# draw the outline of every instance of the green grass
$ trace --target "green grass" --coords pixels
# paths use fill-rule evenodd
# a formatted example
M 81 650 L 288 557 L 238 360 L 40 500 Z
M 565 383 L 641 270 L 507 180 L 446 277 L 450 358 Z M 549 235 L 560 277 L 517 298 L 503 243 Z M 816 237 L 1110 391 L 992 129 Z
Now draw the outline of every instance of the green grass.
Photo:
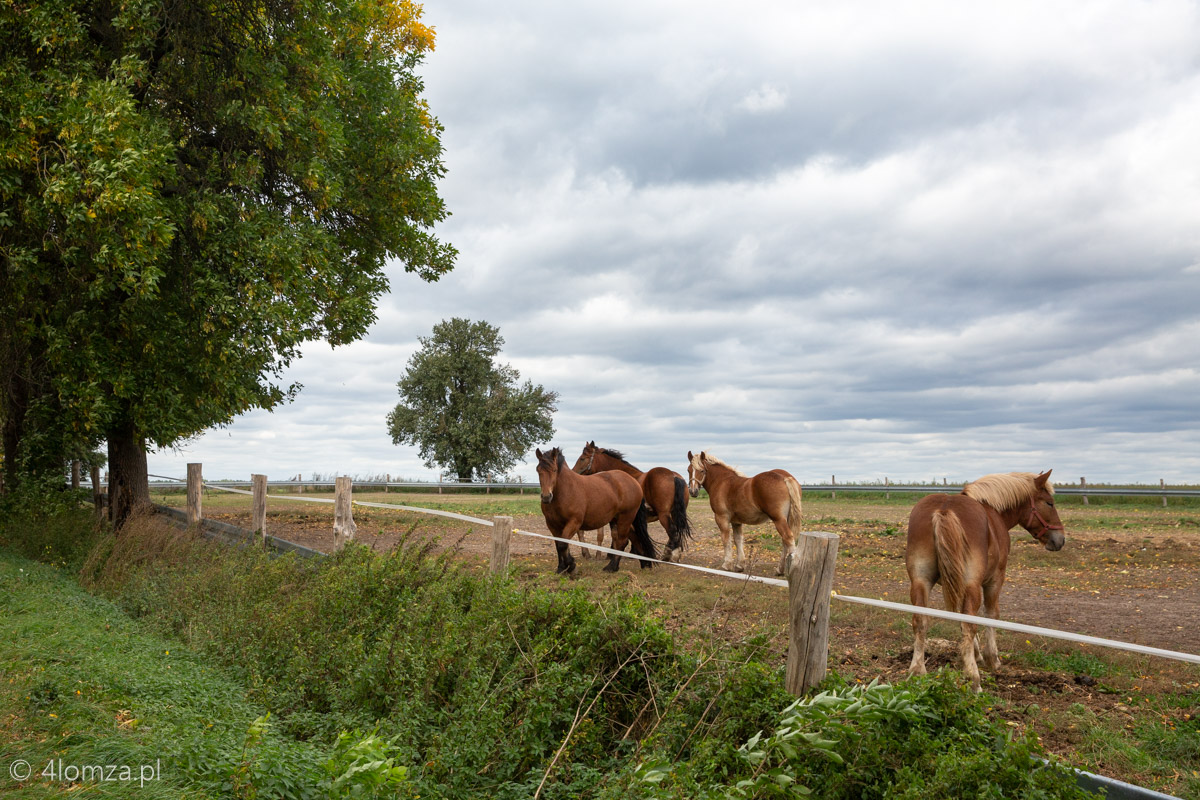
M 0 715 L 5 721 L 0 729 L 0 793 L 19 790 L 26 798 L 63 797 L 83 788 L 88 796 L 154 798 L 248 796 L 252 790 L 269 791 L 279 783 L 290 796 L 318 796 L 320 768 L 331 749 L 318 742 L 300 742 L 267 732 L 256 742 L 248 733 L 266 709 L 249 699 L 246 687 L 175 640 L 150 633 L 107 600 L 88 594 L 59 570 L 0 550 L 0 675 Z M 29 779 L 16 781 L 10 768 L 23 778 L 18 760 L 29 764 Z M 93 779 L 80 781 L 85 766 Z

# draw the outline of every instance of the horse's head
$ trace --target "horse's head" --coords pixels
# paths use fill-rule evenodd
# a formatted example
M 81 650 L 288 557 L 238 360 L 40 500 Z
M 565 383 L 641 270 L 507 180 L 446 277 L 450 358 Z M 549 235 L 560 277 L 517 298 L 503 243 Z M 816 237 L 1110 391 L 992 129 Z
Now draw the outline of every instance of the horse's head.
M 1022 526 L 1049 551 L 1058 551 L 1064 546 L 1065 532 L 1054 502 L 1053 486 L 1049 483 L 1050 469 L 1034 478 L 1035 494 L 1031 497 L 1029 511 Z
M 539 481 L 541 494 L 541 503 L 546 504 L 552 503 L 558 478 L 559 464 L 563 459 L 560 448 L 554 448 L 544 453 L 540 449 L 534 450 L 538 460 L 536 469 Z
M 690 450 L 688 453 L 688 476 L 689 480 L 688 484 L 690 496 L 694 498 L 698 497 L 700 488 L 704 486 L 707 478 L 707 467 L 705 461 L 705 454 L 703 451 L 698 455 L 694 455 Z
M 594 462 L 598 449 L 594 441 L 586 443 L 581 454 L 572 468 L 574 472 L 584 475 L 589 475 L 594 473 Z

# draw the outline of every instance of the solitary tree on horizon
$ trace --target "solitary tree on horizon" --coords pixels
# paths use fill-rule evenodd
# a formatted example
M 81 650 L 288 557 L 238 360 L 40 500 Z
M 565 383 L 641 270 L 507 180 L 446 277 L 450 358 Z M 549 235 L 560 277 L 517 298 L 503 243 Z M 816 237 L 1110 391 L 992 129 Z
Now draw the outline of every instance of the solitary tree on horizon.
M 511 366 L 494 363 L 504 342 L 497 328 L 485 321 L 475 322 L 461 318 L 454 318 L 435 325 L 432 336 L 420 338 L 421 347 L 412 357 L 398 385 L 401 401 L 386 418 L 393 444 L 415 444 L 426 466 L 448 469 L 463 483 L 508 471 L 533 445 L 549 441 L 554 433 L 552 418 L 558 393 L 529 382 L 519 385 L 520 374 Z

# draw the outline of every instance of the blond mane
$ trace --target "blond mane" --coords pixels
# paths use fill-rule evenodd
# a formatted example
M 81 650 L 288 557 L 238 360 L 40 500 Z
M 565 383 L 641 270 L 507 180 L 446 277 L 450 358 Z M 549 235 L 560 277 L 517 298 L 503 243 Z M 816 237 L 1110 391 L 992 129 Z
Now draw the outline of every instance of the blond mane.
M 730 470 L 736 475 L 740 477 L 747 477 L 741 470 L 704 451 L 702 454 L 704 462 L 710 465 L 718 465 Z
M 986 475 L 966 485 L 962 493 L 1001 512 L 1007 511 L 1032 500 L 1037 495 L 1036 474 L 1027 472 L 1013 472 Z M 1045 486 L 1050 495 L 1054 493 L 1053 485 L 1048 480 Z

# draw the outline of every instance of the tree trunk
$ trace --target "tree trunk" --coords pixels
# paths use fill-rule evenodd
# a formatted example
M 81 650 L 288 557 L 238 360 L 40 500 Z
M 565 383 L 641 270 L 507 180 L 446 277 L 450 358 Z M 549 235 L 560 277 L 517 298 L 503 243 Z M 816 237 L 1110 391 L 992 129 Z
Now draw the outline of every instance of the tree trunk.
M 144 438 L 138 436 L 132 423 L 124 420 L 108 432 L 110 520 L 118 531 L 131 516 L 148 511 L 151 505 L 148 484 L 148 470 Z

